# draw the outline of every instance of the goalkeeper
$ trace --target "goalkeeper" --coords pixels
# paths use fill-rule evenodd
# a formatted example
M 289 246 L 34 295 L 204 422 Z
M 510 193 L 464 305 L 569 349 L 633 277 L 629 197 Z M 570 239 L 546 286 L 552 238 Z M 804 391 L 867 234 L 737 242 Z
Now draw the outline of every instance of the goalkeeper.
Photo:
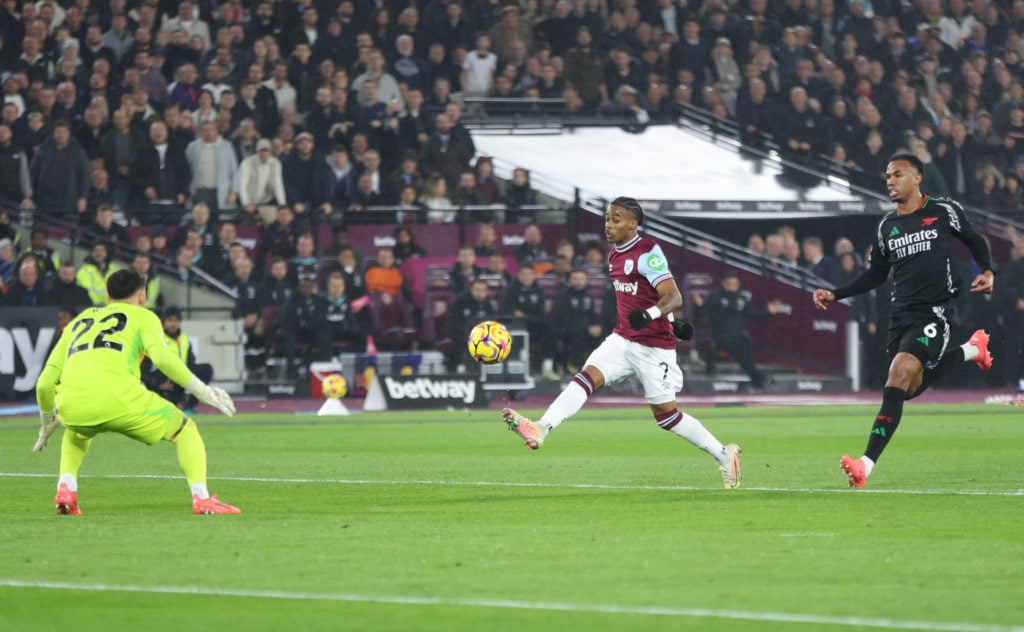
M 111 275 L 107 282 L 110 305 L 85 310 L 68 324 L 48 359 L 35 387 L 42 425 L 33 452 L 41 451 L 59 423 L 65 426 L 61 447 L 60 474 L 55 504 L 58 514 L 81 514 L 77 499 L 77 474 L 94 436 L 104 432 L 115 432 L 149 445 L 165 440 L 175 444 L 180 465 L 190 486 L 194 514 L 240 513 L 239 509 L 221 502 L 206 489 L 206 448 L 193 420 L 172 404 L 144 387 L 140 380 L 140 362 L 147 356 L 172 381 L 182 386 L 200 400 L 231 417 L 236 409 L 229 395 L 221 389 L 210 387 L 194 376 L 185 365 L 166 345 L 161 323 L 157 316 L 146 308 L 146 279 L 133 270 L 120 270 Z

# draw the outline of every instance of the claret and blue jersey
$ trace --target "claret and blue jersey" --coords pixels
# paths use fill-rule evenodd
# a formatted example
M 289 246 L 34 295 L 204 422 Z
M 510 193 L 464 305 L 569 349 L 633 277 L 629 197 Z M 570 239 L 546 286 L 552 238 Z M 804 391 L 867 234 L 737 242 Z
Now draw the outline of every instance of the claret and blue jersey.
M 673 279 L 666 257 L 661 248 L 653 239 L 638 235 L 624 244 L 614 246 L 609 255 L 609 273 L 616 294 L 618 322 L 614 332 L 629 340 L 652 347 L 665 348 L 675 348 L 675 340 L 669 320 L 663 318 L 656 319 L 641 330 L 634 330 L 629 326 L 628 313 L 634 310 L 645 310 L 657 304 L 660 298 L 656 288 L 659 283 Z

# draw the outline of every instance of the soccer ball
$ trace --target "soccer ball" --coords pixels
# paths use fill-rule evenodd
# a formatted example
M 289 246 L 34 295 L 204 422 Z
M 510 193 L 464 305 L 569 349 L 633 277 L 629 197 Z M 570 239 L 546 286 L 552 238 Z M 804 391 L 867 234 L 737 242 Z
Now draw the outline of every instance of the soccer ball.
M 324 397 L 328 399 L 334 399 L 346 396 L 348 384 L 345 378 L 338 374 L 330 374 L 323 378 L 321 382 L 321 389 Z
M 504 325 L 496 321 L 484 321 L 475 326 L 471 331 L 467 343 L 471 357 L 476 361 L 483 364 L 494 364 L 499 363 L 507 359 L 511 351 L 512 345 L 511 335 Z

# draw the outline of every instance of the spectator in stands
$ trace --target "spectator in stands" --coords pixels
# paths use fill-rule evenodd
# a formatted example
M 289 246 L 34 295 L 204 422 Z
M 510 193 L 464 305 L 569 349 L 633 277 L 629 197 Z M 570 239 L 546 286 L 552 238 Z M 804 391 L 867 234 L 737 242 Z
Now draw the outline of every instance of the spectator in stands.
M 438 113 L 435 118 L 435 130 L 428 140 L 425 147 L 422 161 L 425 168 L 432 171 L 440 172 L 448 185 L 454 187 L 460 174 L 469 169 L 469 163 L 473 153 L 472 149 L 459 134 L 453 132 L 454 125 L 450 116 L 446 113 Z
M 318 185 L 318 179 L 322 173 L 323 158 L 314 151 L 314 136 L 308 132 L 302 132 L 295 137 L 295 148 L 282 159 L 282 166 L 285 189 L 289 204 L 299 213 L 306 213 L 310 210 L 316 208 L 318 204 L 323 202 L 317 192 L 322 191 L 322 187 Z
M 352 80 L 351 89 L 358 94 L 358 101 L 365 104 L 369 103 L 368 99 L 369 93 L 365 88 L 365 84 L 369 81 L 373 82 L 377 89 L 375 96 L 378 101 L 384 104 L 394 102 L 401 105 L 401 92 L 398 83 L 394 76 L 387 72 L 384 55 L 379 48 L 372 48 L 367 52 L 366 63 L 366 71 Z
M 977 159 L 977 148 L 975 139 L 969 135 L 966 124 L 962 121 L 957 121 L 952 124 L 950 140 L 946 145 L 945 153 L 937 161 L 952 195 L 957 199 L 963 200 L 971 198 L 973 183 L 972 175 L 975 171 L 975 167 Z
M 345 290 L 347 299 L 350 303 L 361 297 L 366 295 L 366 285 L 363 272 L 357 258 L 355 250 L 350 246 L 344 246 L 339 249 L 334 261 L 329 263 L 324 269 L 321 283 L 326 292 L 327 276 L 335 271 L 341 273 L 345 281 Z
M 948 197 L 950 193 L 949 188 L 939 168 L 934 161 L 926 142 L 917 137 L 908 138 L 908 148 L 922 162 L 924 169 L 920 186 L 922 193 L 934 197 Z
M 542 237 L 540 229 L 537 225 L 531 224 L 524 229 L 523 238 L 523 243 L 515 250 L 515 257 L 517 261 L 521 265 L 525 263 L 533 263 L 539 260 L 545 260 L 550 258 L 542 243 Z
M 489 257 L 497 253 L 497 234 L 494 225 L 490 223 L 483 223 L 479 225 L 479 231 L 476 243 L 473 248 L 476 257 Z
M 32 186 L 28 156 L 22 148 L 14 144 L 12 131 L 9 125 L 0 122 L 0 205 L 12 207 L 31 208 L 33 204 L 32 199 Z
M 370 294 L 378 292 L 392 296 L 397 296 L 401 294 L 404 298 L 409 299 L 408 289 L 399 269 L 395 264 L 395 258 L 393 248 L 383 247 L 378 249 L 375 262 L 365 273 L 366 291 Z
M 112 273 L 122 268 L 115 262 L 110 261 L 109 254 L 110 250 L 107 244 L 103 242 L 96 242 L 91 248 L 89 257 L 85 259 L 76 276 L 77 283 L 88 291 L 91 306 L 104 306 L 107 301 L 107 294 L 106 281 Z
M 267 307 L 282 306 L 295 290 L 294 286 L 288 277 L 288 269 L 286 259 L 279 257 L 274 257 L 269 264 L 269 271 L 260 286 L 257 299 L 261 309 Z M 264 326 L 270 327 L 272 323 L 263 323 Z M 262 333 L 269 333 L 271 329 L 265 329 Z
M 577 28 L 575 40 L 576 46 L 568 50 L 565 55 L 565 70 L 563 74 L 566 84 L 574 88 L 582 100 L 587 111 L 595 111 L 599 105 L 608 100 L 608 94 L 604 74 L 604 65 L 599 52 L 592 46 L 593 40 L 593 33 L 586 25 L 582 25 Z
M 108 204 L 101 204 L 97 209 L 95 221 L 87 228 L 82 240 L 86 244 L 91 244 L 102 241 L 116 252 L 116 248 L 124 248 L 130 246 L 127 230 L 122 226 L 114 221 L 114 215 L 113 208 Z
M 236 243 L 237 233 L 237 228 L 234 222 L 226 221 L 221 223 L 218 232 L 218 238 L 216 243 L 202 246 L 202 255 L 199 265 L 202 270 L 214 278 L 224 281 L 229 280 L 232 275 L 231 247 Z
M 554 337 L 558 342 L 555 358 L 557 367 L 569 374 L 573 374 L 581 367 L 588 356 L 601 342 L 607 334 L 601 323 L 601 319 L 593 297 L 588 290 L 588 281 L 586 272 L 578 267 L 570 272 L 568 285 L 560 292 L 553 305 L 550 316 Z
M 838 261 L 834 258 L 825 254 L 822 241 L 816 237 L 808 237 L 803 240 L 802 246 L 803 258 L 809 271 L 819 277 L 826 280 L 834 286 L 838 287 L 842 274 Z
M 369 174 L 363 173 L 357 177 L 353 201 L 343 214 L 343 220 L 349 224 L 364 224 L 383 223 L 387 215 L 371 207 L 383 206 L 384 202 L 383 196 L 373 190 L 373 178 Z
M 142 278 L 146 280 L 146 302 L 145 306 L 149 309 L 156 311 L 162 307 L 164 302 L 160 280 L 160 276 L 156 274 L 152 274 L 152 260 L 150 255 L 145 252 L 137 252 L 132 261 L 132 269 L 136 271 Z
M 4 238 L 0 240 L 0 290 L 6 293 L 8 283 L 14 276 L 17 268 L 14 249 L 12 240 L 8 238 Z
M 570 257 L 563 255 L 556 255 L 552 263 L 552 267 L 543 274 L 544 278 L 554 279 L 559 287 L 568 285 L 570 279 L 570 275 L 573 268 L 573 263 Z
M 162 22 L 161 31 L 171 33 L 181 30 L 189 37 L 198 36 L 202 42 L 202 50 L 208 50 L 211 45 L 211 40 L 209 26 L 204 20 L 198 18 L 200 12 L 190 0 L 185 0 L 178 5 L 177 15 L 173 17 L 166 17 Z
M 241 206 L 240 223 L 270 225 L 276 217 L 276 208 L 285 205 L 287 201 L 283 179 L 281 162 L 271 155 L 271 142 L 264 138 L 257 142 L 257 154 L 242 161 L 238 171 L 238 193 Z
M 478 158 L 474 167 L 475 177 L 475 188 L 483 204 L 493 204 L 498 203 L 501 195 L 501 191 L 497 181 L 493 174 L 493 160 L 489 157 L 484 156 Z
M 476 263 L 476 255 L 473 247 L 467 245 L 463 245 L 458 249 L 456 261 L 450 274 L 450 278 L 453 294 L 457 295 L 467 289 L 474 280 L 480 277 L 482 270 Z
M 169 244 L 170 250 L 175 250 L 179 247 L 184 244 L 189 231 L 194 231 L 198 233 L 202 239 L 202 245 L 209 245 L 214 243 L 214 231 L 210 221 L 211 217 L 210 207 L 205 203 L 201 202 L 194 206 L 188 220 L 183 223 L 176 232 L 174 238 Z
M 175 253 L 174 262 L 174 278 L 186 285 L 191 285 L 197 281 L 194 268 L 195 259 L 198 255 L 197 250 L 186 245 L 182 245 Z
M 307 361 L 322 361 L 330 358 L 330 329 L 324 326 L 326 321 L 326 301 L 315 293 L 315 279 L 306 277 L 299 280 L 297 291 L 293 293 L 284 304 L 278 319 L 281 324 L 282 348 L 286 358 L 286 371 L 289 378 L 294 379 L 298 374 L 296 359 L 299 344 L 308 345 L 301 361 L 305 375 Z
M 31 164 L 31 187 L 34 194 L 34 202 L 38 215 L 57 220 L 64 220 L 86 213 L 89 187 L 89 168 L 87 156 L 78 143 L 71 136 L 69 124 L 63 119 L 54 124 L 52 138 L 46 141 L 35 155 Z
M 48 282 L 55 277 L 60 266 L 60 257 L 53 249 L 48 247 L 48 233 L 46 229 L 41 227 L 36 227 L 31 231 L 30 244 L 28 252 L 35 256 L 41 278 Z
M 783 157 L 800 166 L 814 169 L 817 164 L 817 156 L 824 148 L 822 141 L 828 139 L 822 120 L 809 104 L 807 90 L 799 85 L 789 89 L 789 100 L 787 106 L 783 108 L 780 114 L 780 127 L 778 133 L 779 143 L 783 150 Z M 801 186 L 810 186 L 816 183 L 816 177 L 790 169 L 788 174 L 791 181 Z
M 531 185 L 529 171 L 518 167 L 513 170 L 512 181 L 507 184 L 505 193 L 502 200 L 508 207 L 517 223 L 532 223 L 536 217 L 532 211 L 522 210 L 522 206 L 533 206 L 538 204 L 537 196 Z
M 182 146 L 170 142 L 167 125 L 162 121 L 154 121 L 149 127 L 149 143 L 141 149 L 136 172 L 137 184 L 146 205 L 145 213 L 138 213 L 143 223 L 174 224 L 180 223 L 184 210 L 184 204 L 188 195 L 191 178 L 191 171 Z
M 402 188 L 406 186 L 412 186 L 417 192 L 422 185 L 423 177 L 419 170 L 419 164 L 418 157 L 414 154 L 410 152 L 406 152 L 402 157 L 398 169 L 392 174 L 386 187 L 389 199 L 397 199 Z
M 236 297 L 235 304 L 232 311 L 232 318 L 241 319 L 245 337 L 245 354 L 247 367 L 254 368 L 260 365 L 259 361 L 263 353 L 265 342 L 262 335 L 257 333 L 260 316 L 260 301 L 259 288 L 253 283 L 251 276 L 253 269 L 253 262 L 247 257 L 242 257 L 234 264 L 232 277 L 226 280 L 226 284 L 235 291 Z
M 721 281 L 721 289 L 705 297 L 697 293 L 692 296 L 693 303 L 706 317 L 706 321 L 710 323 L 712 339 L 718 348 L 727 352 L 739 364 L 750 379 L 752 388 L 759 390 L 766 388 L 768 383 L 766 378 L 756 365 L 753 359 L 751 339 L 745 329 L 744 320 L 762 320 L 782 311 L 783 305 L 777 301 L 768 302 L 766 312 L 752 309 L 749 293 L 740 293 L 741 282 L 736 272 L 726 272 Z M 715 353 L 710 353 L 707 358 L 707 371 L 709 375 L 715 372 Z
M 319 202 L 318 211 L 313 217 L 313 225 L 318 225 L 322 222 L 327 222 L 336 217 L 340 217 L 343 212 L 354 201 L 355 193 L 357 172 L 349 160 L 347 149 L 341 145 L 335 145 L 331 150 L 329 156 L 323 161 L 318 180 L 314 185 L 317 192 L 313 197 Z
M 457 207 L 472 206 L 478 206 L 483 203 L 482 198 L 476 188 L 476 179 L 473 171 L 465 171 L 460 175 L 457 185 L 450 195 L 450 200 L 452 205 Z M 491 221 L 493 213 L 477 211 L 468 211 L 464 209 L 461 211 L 468 220 L 478 222 L 487 221 Z
M 48 296 L 44 282 L 41 278 L 36 257 L 30 253 L 22 256 L 15 261 L 14 266 L 17 271 L 17 275 L 6 282 L 6 292 L 0 299 L 0 305 L 7 307 L 34 307 L 47 305 Z
M 304 278 L 311 277 L 315 281 L 319 265 L 319 259 L 315 254 L 315 242 L 313 236 L 308 233 L 303 233 L 298 238 L 296 244 L 296 255 L 289 260 L 289 277 L 293 284 L 297 285 L 298 281 Z
M 277 220 L 266 228 L 259 240 L 256 250 L 255 263 L 258 269 L 264 269 L 268 260 L 280 258 L 286 261 L 295 256 L 296 252 L 296 246 L 299 230 L 294 221 L 294 215 L 288 206 L 280 206 L 277 210 Z
M 536 282 L 537 275 L 532 263 L 520 263 L 516 279 L 506 290 L 502 297 L 499 309 L 500 313 L 523 320 L 530 334 L 531 346 L 536 345 L 537 353 L 531 354 L 531 362 L 536 367 L 543 362 L 542 377 L 546 379 L 558 379 L 557 375 L 553 373 L 553 362 L 551 352 L 551 331 L 547 317 L 544 293 Z
M 445 325 L 447 337 L 454 341 L 452 350 L 446 358 L 447 370 L 451 372 L 459 371 L 472 364 L 472 360 L 469 356 L 467 346 L 460 342 L 467 339 L 470 329 L 480 322 L 496 315 L 495 307 L 489 299 L 489 290 L 487 282 L 482 279 L 474 279 L 468 289 L 456 294 L 454 299 L 449 309 L 449 315 Z
M 88 291 L 76 282 L 76 268 L 69 262 L 63 262 L 60 267 L 52 286 L 47 295 L 47 304 L 59 306 L 66 306 L 74 308 L 82 308 L 93 305 L 93 303 Z
M 222 138 L 215 122 L 204 122 L 200 128 L 200 137 L 188 144 L 185 152 L 192 174 L 191 190 L 193 198 L 197 201 L 206 203 L 214 213 L 234 206 L 237 200 L 238 180 L 238 165 L 234 151 L 230 143 Z
M 426 218 L 428 223 L 432 224 L 453 223 L 456 218 L 456 210 L 451 200 L 447 195 L 448 186 L 444 177 L 440 174 L 435 173 L 428 176 L 424 182 L 423 190 L 417 200 L 427 208 Z
M 771 134 L 778 122 L 773 102 L 768 99 L 767 83 L 758 78 L 751 81 L 746 90 L 739 94 L 737 101 L 735 117 L 740 126 L 740 140 L 745 145 L 764 150 Z
M 464 97 L 475 98 L 485 97 L 491 92 L 498 64 L 498 57 L 491 50 L 491 39 L 486 33 L 479 33 L 475 38 L 475 48 L 473 52 L 467 55 L 462 64 L 462 71 L 460 81 Z
M 161 318 L 166 346 L 173 351 L 196 377 L 206 383 L 212 381 L 214 373 L 212 365 L 208 363 L 198 363 L 194 348 L 188 335 L 181 329 L 182 317 L 181 311 L 177 306 L 169 305 L 162 311 Z M 198 399 L 190 392 L 174 383 L 153 364 L 147 357 L 142 362 L 140 370 L 143 382 L 148 389 L 184 410 L 189 416 L 194 414 L 193 408 L 198 404 Z
M 492 288 L 498 291 L 499 295 L 504 294 L 508 288 L 515 280 L 508 271 L 505 257 L 497 253 L 487 257 L 487 266 L 480 271 L 479 278 L 487 282 L 487 287 Z
M 396 265 L 400 266 L 408 258 L 427 256 L 427 251 L 417 243 L 411 229 L 405 226 L 397 226 L 394 231 L 395 244 L 394 249 L 394 253 Z
M 348 298 L 344 275 L 338 271 L 330 273 L 327 277 L 327 290 L 324 297 L 326 305 L 326 328 L 329 333 L 329 340 L 333 343 L 341 342 L 346 344 L 359 353 L 366 349 L 366 332 L 356 313 L 365 307 L 365 300 L 353 302 Z
M 126 211 L 132 198 L 133 183 L 138 179 L 139 158 L 146 141 L 142 133 L 131 127 L 131 117 L 129 112 L 122 108 L 115 111 L 112 116 L 113 128 L 104 134 L 99 141 L 99 154 L 110 177 L 110 185 L 114 208 Z

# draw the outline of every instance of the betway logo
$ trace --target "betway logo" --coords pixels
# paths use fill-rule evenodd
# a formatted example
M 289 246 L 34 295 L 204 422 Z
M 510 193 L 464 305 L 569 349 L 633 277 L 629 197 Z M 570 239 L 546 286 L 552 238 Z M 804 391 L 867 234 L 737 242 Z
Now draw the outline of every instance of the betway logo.
M 38 337 L 33 343 L 31 332 L 27 328 L 21 327 L 15 327 L 11 329 L 0 328 L 0 375 L 14 375 L 13 389 L 17 391 L 27 392 L 32 390 L 46 363 L 49 346 L 55 334 L 55 327 L 44 327 L 39 330 Z M 24 372 L 21 376 L 16 376 L 16 358 L 20 358 L 22 368 Z
M 426 378 L 419 378 L 413 381 L 400 382 L 385 375 L 384 383 L 390 397 L 395 400 L 404 399 L 459 399 L 468 404 L 472 403 L 476 397 L 476 382 L 472 380 L 457 380 L 453 379 L 441 380 Z
M 814 319 L 812 323 L 813 331 L 828 331 L 833 333 L 837 332 L 838 326 L 835 321 L 828 321 Z
M 934 229 L 928 229 L 905 234 L 892 238 L 888 239 L 887 244 L 890 250 L 895 250 L 907 246 L 911 244 L 925 241 L 929 241 L 938 237 L 938 231 Z
M 613 279 L 613 286 L 616 291 L 630 294 L 636 296 L 638 289 L 638 282 L 626 283 L 621 282 Z

